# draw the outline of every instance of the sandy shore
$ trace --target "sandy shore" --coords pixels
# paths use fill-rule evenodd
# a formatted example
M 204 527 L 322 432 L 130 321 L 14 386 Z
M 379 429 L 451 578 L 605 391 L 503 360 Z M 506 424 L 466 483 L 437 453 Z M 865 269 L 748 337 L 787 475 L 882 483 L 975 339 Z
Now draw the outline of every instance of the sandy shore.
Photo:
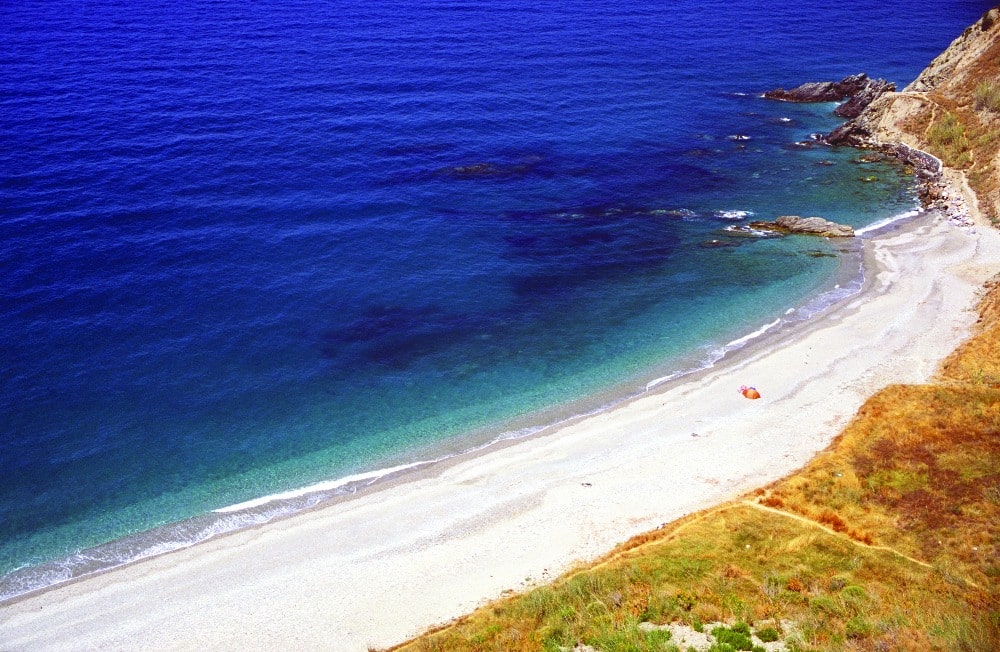
M 63 586 L 0 608 L 1 649 L 234 649 L 255 648 L 354 650 L 390 645 L 468 611 L 503 592 L 552 577 L 575 562 L 597 556 L 628 537 L 788 474 L 826 446 L 869 395 L 889 383 L 925 381 L 976 320 L 972 308 L 982 282 L 1000 270 L 1000 234 L 990 228 L 960 229 L 930 214 L 899 230 L 865 242 L 870 277 L 863 293 L 809 324 L 682 383 L 540 436 L 463 460 L 355 499 Z M 736 391 L 742 383 L 757 386 L 764 398 L 749 402 Z

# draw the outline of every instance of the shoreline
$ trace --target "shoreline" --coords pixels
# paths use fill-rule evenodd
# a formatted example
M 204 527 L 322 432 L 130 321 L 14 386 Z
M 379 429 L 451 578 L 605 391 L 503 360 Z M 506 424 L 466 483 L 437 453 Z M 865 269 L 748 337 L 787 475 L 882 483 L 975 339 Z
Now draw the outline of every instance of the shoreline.
M 515 428 L 489 428 L 457 437 L 456 441 L 472 442 L 471 447 L 459 448 L 450 440 L 425 449 L 430 456 L 394 466 L 380 467 L 216 508 L 181 521 L 173 522 L 84 549 L 69 556 L 17 569 L 0 578 L 0 608 L 60 587 L 177 552 L 217 539 L 335 506 L 373 492 L 433 474 L 465 460 L 496 451 L 529 439 L 546 436 L 589 418 L 624 407 L 644 397 L 661 393 L 739 360 L 743 356 L 790 337 L 829 310 L 861 293 L 866 282 L 862 237 L 830 244 L 839 255 L 839 267 L 817 293 L 788 309 L 773 320 L 726 343 L 707 348 L 698 355 L 700 363 L 645 382 L 628 381 L 570 402 L 546 408 L 513 420 Z M 894 230 L 921 216 L 920 209 L 902 212 L 858 230 L 858 236 Z M 48 584 L 23 589 L 18 582 L 28 583 L 39 576 L 47 578 Z
M 865 399 L 885 384 L 924 380 L 969 332 L 976 292 L 1000 262 L 1000 235 L 990 228 L 972 232 L 950 225 L 941 213 L 924 213 L 906 224 L 862 241 L 867 273 L 862 291 L 838 303 L 826 313 L 740 349 L 722 363 L 659 385 L 609 410 L 570 420 L 525 438 L 511 440 L 390 479 L 357 496 L 37 592 L 0 606 L 0 636 L 17 648 L 124 647 L 235 647 L 287 642 L 349 650 L 394 643 L 467 612 L 485 600 L 559 574 L 579 561 L 594 558 L 631 536 L 789 474 L 828 445 Z M 765 398 L 748 402 L 734 390 L 743 383 L 756 385 Z

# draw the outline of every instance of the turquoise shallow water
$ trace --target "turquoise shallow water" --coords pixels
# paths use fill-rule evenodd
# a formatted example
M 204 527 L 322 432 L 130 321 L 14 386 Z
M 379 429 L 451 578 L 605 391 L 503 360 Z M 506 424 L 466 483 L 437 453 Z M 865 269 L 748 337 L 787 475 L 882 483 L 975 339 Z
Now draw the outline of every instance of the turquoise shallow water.
M 725 227 L 784 214 L 815 214 L 860 226 L 912 209 L 910 179 L 890 165 L 856 163 L 856 153 L 810 146 L 810 134 L 832 129 L 831 105 L 799 106 L 764 101 L 761 90 L 866 70 L 904 84 L 989 4 L 949 1 L 931 6 L 808 3 L 762 9 L 751 2 L 639 3 L 627 8 L 436 2 L 426 4 L 277 2 L 248 8 L 239 3 L 144 3 L 141 8 L 107 0 L 67 8 L 29 1 L 0 7 L 3 71 L 0 75 L 0 269 L 3 273 L 0 345 L 0 574 L 0 595 L 10 595 L 246 524 L 244 517 L 212 515 L 212 511 L 270 494 L 451 453 L 634 393 L 656 379 L 707 363 L 725 346 L 828 290 L 842 257 L 814 240 L 736 238 Z

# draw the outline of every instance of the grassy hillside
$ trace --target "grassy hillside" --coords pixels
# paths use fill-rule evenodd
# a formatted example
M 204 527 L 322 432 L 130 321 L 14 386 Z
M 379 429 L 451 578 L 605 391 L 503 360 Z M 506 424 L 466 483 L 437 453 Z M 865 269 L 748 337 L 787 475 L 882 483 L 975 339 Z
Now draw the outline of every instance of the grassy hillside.
M 1000 649 L 1000 346 L 1000 286 L 994 285 L 984 301 L 979 334 L 946 361 L 939 383 L 917 386 L 890 386 L 870 399 L 835 442 L 800 472 L 740 500 L 692 516 L 633 539 L 593 565 L 568 574 L 553 583 L 484 607 L 450 626 L 399 646 L 398 650 L 569 650 L 581 643 L 600 650 L 680 650 L 667 632 L 639 624 L 679 622 L 704 631 L 710 621 L 747 624 L 749 631 L 774 635 L 790 650 L 944 650 L 981 651 Z M 716 642 L 716 650 L 740 649 Z

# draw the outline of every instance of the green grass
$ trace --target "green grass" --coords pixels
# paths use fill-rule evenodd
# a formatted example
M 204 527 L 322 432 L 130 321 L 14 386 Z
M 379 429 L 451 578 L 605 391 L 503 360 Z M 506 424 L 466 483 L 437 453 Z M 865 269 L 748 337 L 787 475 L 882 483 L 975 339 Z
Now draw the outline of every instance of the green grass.
M 937 154 L 947 166 L 958 169 L 967 168 L 972 162 L 972 144 L 966 133 L 965 126 L 953 112 L 946 112 L 943 117 L 933 122 L 927 132 L 927 137 L 933 151 Z
M 977 84 L 974 94 L 974 105 L 977 110 L 996 112 L 1000 112 L 1000 84 L 990 80 L 986 80 Z

